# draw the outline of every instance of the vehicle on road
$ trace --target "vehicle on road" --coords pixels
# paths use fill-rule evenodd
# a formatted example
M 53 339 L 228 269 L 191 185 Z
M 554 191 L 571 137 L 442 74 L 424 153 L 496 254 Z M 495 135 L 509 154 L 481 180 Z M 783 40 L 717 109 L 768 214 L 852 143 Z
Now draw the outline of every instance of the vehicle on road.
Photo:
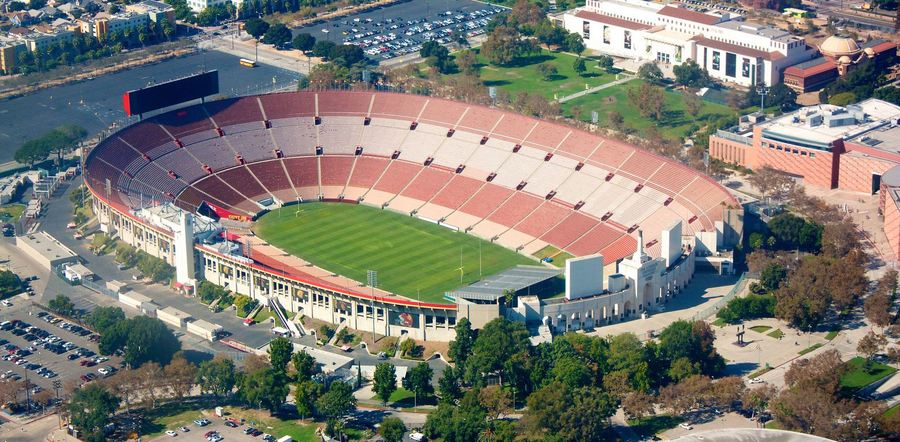
M 764 382 L 759 378 L 753 378 L 748 382 L 751 384 L 759 384 Z
M 167 435 L 173 437 L 177 436 L 177 432 L 176 432 L 172 430 L 168 430 L 164 433 Z
M 694 428 L 688 423 L 684 422 L 680 424 L 679 423 L 679 427 L 686 430 L 691 430 Z

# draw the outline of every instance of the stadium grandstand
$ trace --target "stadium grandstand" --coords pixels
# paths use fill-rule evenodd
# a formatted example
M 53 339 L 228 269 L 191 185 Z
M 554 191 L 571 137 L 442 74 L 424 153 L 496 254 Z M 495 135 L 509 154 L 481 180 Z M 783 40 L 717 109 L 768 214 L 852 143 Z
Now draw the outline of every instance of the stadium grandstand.
M 559 330 L 592 327 L 651 310 L 689 282 L 696 262 L 729 265 L 715 256 L 740 240 L 743 213 L 739 202 L 714 180 L 690 168 L 616 140 L 604 138 L 560 124 L 490 108 L 422 96 L 378 92 L 304 91 L 211 101 L 161 113 L 126 127 L 102 141 L 85 158 L 85 176 L 103 229 L 147 252 L 188 269 L 179 272 L 178 283 L 191 286 L 200 278 L 310 317 L 386 335 L 409 334 L 417 339 L 450 340 L 457 317 L 469 317 L 476 326 L 502 314 Z M 502 296 L 474 297 L 470 286 L 422 302 L 414 293 L 394 293 L 333 273 L 279 249 L 253 234 L 253 221 L 271 210 L 308 201 L 362 204 L 409 216 L 489 241 L 533 260 L 533 267 L 552 269 L 552 258 L 587 257 L 566 263 L 567 288 L 564 300 L 523 296 L 516 306 L 503 307 Z M 537 272 L 538 277 L 490 278 L 496 292 L 498 281 L 511 280 L 517 293 L 528 296 L 530 284 L 545 285 L 553 272 Z M 527 266 L 507 270 L 527 274 Z M 161 219 L 159 212 L 182 214 Z M 219 228 L 209 229 L 209 219 L 214 219 Z

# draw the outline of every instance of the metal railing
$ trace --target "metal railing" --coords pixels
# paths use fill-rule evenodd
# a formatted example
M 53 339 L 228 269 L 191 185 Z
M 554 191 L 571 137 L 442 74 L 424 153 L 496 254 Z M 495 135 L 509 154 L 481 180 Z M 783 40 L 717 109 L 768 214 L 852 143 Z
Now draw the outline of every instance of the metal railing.
M 692 317 L 692 321 L 705 320 L 716 313 L 726 304 L 732 299 L 742 292 L 748 278 L 747 272 L 743 272 L 730 291 L 726 295 L 719 299 L 712 305 L 697 313 Z

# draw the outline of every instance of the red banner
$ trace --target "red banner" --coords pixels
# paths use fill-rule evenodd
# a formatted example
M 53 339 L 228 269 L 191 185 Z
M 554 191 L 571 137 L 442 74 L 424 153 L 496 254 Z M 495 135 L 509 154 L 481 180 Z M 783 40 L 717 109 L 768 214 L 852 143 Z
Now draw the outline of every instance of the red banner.
M 218 206 L 207 201 L 203 202 L 214 211 L 220 218 L 224 218 L 234 220 L 247 222 L 252 221 L 252 217 L 245 215 L 240 215 Z

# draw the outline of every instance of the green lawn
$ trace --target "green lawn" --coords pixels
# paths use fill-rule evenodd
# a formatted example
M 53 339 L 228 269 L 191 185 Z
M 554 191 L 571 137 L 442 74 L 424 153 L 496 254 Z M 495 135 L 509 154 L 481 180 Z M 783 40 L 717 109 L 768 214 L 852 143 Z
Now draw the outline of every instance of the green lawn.
M 12 203 L 0 206 L 0 222 L 5 223 L 13 223 L 19 220 L 23 213 L 24 213 L 25 207 L 23 204 Z
M 898 416 L 900 416 L 900 403 L 898 403 L 886 410 L 884 414 L 884 417 L 888 419 L 892 419 Z
M 801 356 L 811 352 L 821 347 L 822 347 L 823 344 L 819 343 L 817 343 L 813 345 L 804 349 L 797 353 Z
M 367 279 L 367 270 L 378 270 L 378 287 L 410 298 L 430 302 L 443 302 L 444 293 L 479 280 L 479 254 L 481 258 L 481 272 L 485 277 L 519 264 L 537 265 L 536 261 L 489 242 L 402 214 L 363 205 L 328 203 L 305 203 L 279 209 L 263 216 L 256 223 L 256 234 L 270 243 L 315 265 L 361 282 Z
M 573 258 L 574 256 L 551 245 L 548 245 L 533 254 L 533 256 L 541 260 L 550 256 L 553 260 L 551 264 L 557 267 L 564 268 L 566 260 Z
M 835 327 L 834 327 L 826 334 L 825 339 L 830 341 L 837 337 L 837 336 L 841 330 L 841 326 L 837 326 Z
M 488 64 L 486 60 L 479 56 L 478 60 L 481 65 L 480 76 L 485 86 L 493 86 L 506 90 L 513 96 L 523 91 L 530 94 L 539 93 L 547 98 L 562 97 L 581 91 L 588 87 L 593 87 L 615 81 L 615 74 L 611 74 L 597 67 L 596 60 L 586 59 L 587 72 L 580 76 L 574 69 L 576 57 L 572 55 L 544 50 L 539 54 L 521 58 L 506 66 L 496 66 Z M 556 67 L 558 73 L 545 80 L 537 70 L 537 66 L 543 63 L 549 63 Z
M 204 416 L 201 411 L 195 408 L 191 408 L 187 405 L 178 403 L 170 403 L 145 413 L 144 420 L 141 430 L 141 435 L 148 438 L 151 438 L 162 435 L 166 430 L 173 430 L 183 426 L 188 426 L 193 430 L 195 426 L 191 422 Z
M 754 326 L 750 327 L 750 329 L 756 332 L 760 333 L 764 333 L 771 329 L 772 327 L 764 325 L 756 325 L 758 326 Z
M 779 329 L 777 329 L 773 331 L 769 333 L 768 332 L 768 336 L 778 339 L 782 338 L 784 336 L 784 332 Z
M 772 368 L 767 366 L 766 366 L 750 374 L 748 377 L 752 379 L 760 376 L 772 370 Z
M 711 324 L 718 327 L 723 327 L 728 324 L 726 322 L 723 318 L 718 318 L 711 323 Z
M 847 367 L 848 371 L 843 375 L 840 382 L 842 389 L 853 390 L 859 389 L 876 381 L 897 370 L 887 365 L 875 362 L 872 362 L 868 370 L 866 368 L 866 360 L 862 357 L 856 357 L 847 362 Z
M 681 417 L 662 414 L 662 415 L 649 416 L 639 419 L 627 421 L 631 429 L 643 437 L 650 437 L 658 434 L 675 427 L 685 420 Z
M 270 318 L 275 318 L 275 322 L 280 322 L 277 317 L 271 309 L 267 308 L 262 308 L 253 318 L 254 322 L 261 323 L 268 320 Z
M 564 115 L 571 118 L 575 118 L 572 112 L 573 106 L 581 109 L 581 120 L 588 122 L 591 120 L 591 112 L 596 111 L 600 114 L 599 123 L 604 126 L 608 126 L 607 114 L 613 109 L 623 116 L 624 125 L 643 135 L 648 128 L 654 127 L 665 137 L 678 140 L 685 137 L 694 124 L 699 129 L 708 118 L 736 114 L 731 109 L 723 105 L 704 101 L 701 109 L 696 119 L 686 112 L 681 92 L 665 90 L 665 113 L 661 121 L 642 117 L 638 109 L 629 102 L 626 93 L 627 88 L 640 86 L 641 80 L 636 79 L 626 83 L 577 98 L 562 104 Z

